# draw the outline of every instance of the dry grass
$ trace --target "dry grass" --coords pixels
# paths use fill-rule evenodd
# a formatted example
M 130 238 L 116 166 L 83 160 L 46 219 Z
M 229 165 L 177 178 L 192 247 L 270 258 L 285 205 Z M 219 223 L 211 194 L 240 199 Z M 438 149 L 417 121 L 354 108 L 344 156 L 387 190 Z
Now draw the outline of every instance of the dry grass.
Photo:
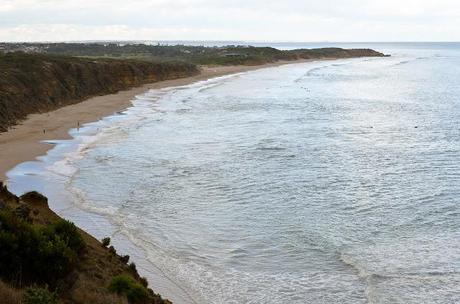
M 11 287 L 0 280 L 0 302 L 3 304 L 18 304 L 22 303 L 22 296 L 21 292 Z
M 75 298 L 79 299 L 71 303 L 80 304 L 89 304 L 87 303 L 96 304 L 129 304 L 126 298 L 127 297 L 123 298 L 117 295 L 107 293 L 93 292 L 83 292 L 76 294 L 75 293 Z
M 74 287 L 71 296 L 70 302 L 76 304 L 85 304 L 89 303 L 94 304 L 128 304 L 126 297 L 121 297 L 115 294 L 110 293 L 103 288 L 95 288 L 94 284 L 87 281 L 79 280 Z

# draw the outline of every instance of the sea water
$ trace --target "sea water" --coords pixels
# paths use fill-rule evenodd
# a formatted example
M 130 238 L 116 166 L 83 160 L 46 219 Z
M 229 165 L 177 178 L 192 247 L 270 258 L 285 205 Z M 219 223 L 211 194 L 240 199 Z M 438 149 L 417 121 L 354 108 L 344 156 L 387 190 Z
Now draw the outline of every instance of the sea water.
M 52 208 L 98 237 L 112 236 L 119 253 L 131 254 L 142 274 L 151 279 L 151 288 L 180 303 L 460 303 L 460 46 L 456 44 L 383 44 L 371 46 L 393 57 L 351 59 L 293 64 L 222 77 L 181 87 L 149 91 L 133 100 L 133 108 L 70 132 L 75 139 L 55 142 L 55 148 L 36 162 L 24 163 L 9 173 L 9 185 L 16 192 L 38 189 L 49 196 Z

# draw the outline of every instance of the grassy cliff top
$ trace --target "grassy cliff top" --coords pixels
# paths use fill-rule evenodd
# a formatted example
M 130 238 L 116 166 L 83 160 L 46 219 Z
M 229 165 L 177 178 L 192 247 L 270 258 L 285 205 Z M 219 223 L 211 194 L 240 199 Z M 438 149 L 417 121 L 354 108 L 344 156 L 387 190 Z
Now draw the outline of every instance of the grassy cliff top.
M 6 43 L 0 44 L 0 50 L 7 51 L 22 51 L 32 53 L 52 54 L 85 57 L 133 58 L 151 61 L 169 61 L 173 60 L 186 62 L 203 65 L 234 65 L 238 64 L 255 65 L 282 60 L 310 59 L 333 58 L 342 58 L 372 56 L 383 56 L 383 54 L 369 49 L 352 49 L 330 48 L 282 50 L 271 47 L 238 46 L 232 45 L 220 47 L 191 46 L 181 45 L 157 45 L 135 44 L 97 43 Z

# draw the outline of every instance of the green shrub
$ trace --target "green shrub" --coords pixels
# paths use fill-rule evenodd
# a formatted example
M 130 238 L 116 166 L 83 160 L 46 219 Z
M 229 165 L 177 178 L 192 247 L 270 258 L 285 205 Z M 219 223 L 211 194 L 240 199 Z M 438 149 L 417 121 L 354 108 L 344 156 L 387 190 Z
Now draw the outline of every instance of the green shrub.
M 53 286 L 62 278 L 72 271 L 78 262 L 78 255 L 84 247 L 84 243 L 76 228 L 72 223 L 62 220 L 46 226 L 36 226 L 17 216 L 10 209 L 0 210 L 0 276 L 7 280 L 22 284 L 35 283 L 41 283 Z
M 120 275 L 112 278 L 108 288 L 110 292 L 116 293 L 121 295 L 122 294 L 126 294 L 130 289 L 133 284 L 135 284 L 134 280 L 130 277 L 125 275 Z
M 149 294 L 146 288 L 141 285 L 136 283 L 131 288 L 127 293 L 126 295 L 128 299 L 129 303 L 144 303 L 149 298 Z
M 129 302 L 133 304 L 144 303 L 148 302 L 149 296 L 149 292 L 145 287 L 138 283 L 132 278 L 126 275 L 118 275 L 120 276 L 113 277 L 108 287 L 109 291 L 117 294 L 126 296 Z
M 104 238 L 101 240 L 101 242 L 103 247 L 108 247 L 110 245 L 111 239 L 108 237 Z
M 145 277 L 141 277 L 140 279 L 140 283 L 145 287 L 147 288 L 148 286 L 148 281 Z
M 27 288 L 24 294 L 23 300 L 24 304 L 57 304 L 57 297 L 56 293 L 52 292 L 50 292 L 47 288 L 32 287 L 28 288 Z
M 82 250 L 86 246 L 81 235 L 78 231 L 77 227 L 71 222 L 66 220 L 60 220 L 50 225 L 49 225 L 48 229 L 62 240 L 63 240 L 68 247 L 78 252 Z
M 130 270 L 134 273 L 137 273 L 137 268 L 135 263 L 133 262 L 131 262 L 128 266 Z

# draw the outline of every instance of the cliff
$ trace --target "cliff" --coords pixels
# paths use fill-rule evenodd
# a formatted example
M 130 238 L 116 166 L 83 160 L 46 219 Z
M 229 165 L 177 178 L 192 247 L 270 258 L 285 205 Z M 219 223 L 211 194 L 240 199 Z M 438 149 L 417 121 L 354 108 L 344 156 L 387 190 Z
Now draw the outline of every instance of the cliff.
M 109 94 L 146 83 L 191 76 L 199 73 L 198 65 L 259 65 L 281 61 L 292 61 L 302 59 L 333 59 L 363 57 L 382 57 L 382 53 L 369 49 L 352 49 L 330 48 L 285 50 L 268 47 L 235 46 L 219 47 L 126 45 L 121 46 L 114 44 L 105 45 L 97 44 L 59 43 L 57 44 L 3 44 L 4 54 L 0 53 L 0 132 L 4 131 L 26 117 L 28 114 L 46 112 L 67 105 L 79 102 L 92 96 Z M 20 52 L 29 49 L 36 50 L 31 53 Z M 142 60 L 129 58 L 141 58 Z
M 49 297 L 53 300 L 32 303 L 113 304 L 113 303 L 166 304 L 171 303 L 149 289 L 147 281 L 138 275 L 135 264 L 129 264 L 129 256 L 119 256 L 113 247 L 109 247 L 107 240 L 103 244 L 69 222 L 62 219 L 48 208 L 47 198 L 36 192 L 31 192 L 19 197 L 12 195 L 0 181 L 0 293 L 1 303 L 12 304 L 26 303 L 25 298 Z
M 92 96 L 109 94 L 146 83 L 191 76 L 200 73 L 196 65 L 180 62 L 165 62 L 161 63 L 133 60 L 94 59 L 37 54 L 13 53 L 6 54 L 0 54 L 0 132 L 15 124 L 29 114 L 34 113 L 46 112 L 67 105 L 78 102 Z

